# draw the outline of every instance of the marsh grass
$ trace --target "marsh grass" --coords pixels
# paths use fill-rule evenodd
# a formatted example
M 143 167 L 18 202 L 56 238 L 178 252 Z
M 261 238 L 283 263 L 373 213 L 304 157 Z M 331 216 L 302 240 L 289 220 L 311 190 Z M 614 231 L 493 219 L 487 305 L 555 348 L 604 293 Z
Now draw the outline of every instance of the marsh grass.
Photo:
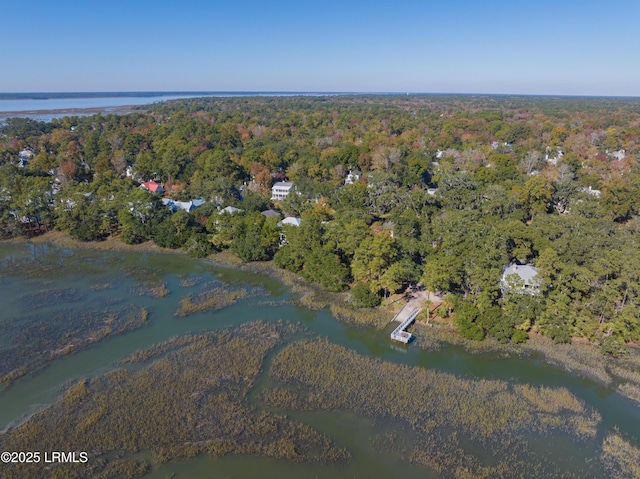
M 170 294 L 170 290 L 166 287 L 166 282 L 155 283 L 132 286 L 130 289 L 131 293 L 140 296 L 145 296 L 155 298 L 162 298 L 167 296 Z
M 640 387 L 636 384 L 626 383 L 622 383 L 624 384 L 619 385 L 617 389 L 618 393 L 640 404 Z
M 174 252 L 174 250 L 162 248 L 149 241 L 139 244 L 133 245 L 129 245 L 121 241 L 116 237 L 109 237 L 103 241 L 94 241 L 86 242 L 74 239 L 66 233 L 53 230 L 41 235 L 29 239 L 29 243 L 36 244 L 45 244 L 49 243 L 54 244 L 63 248 L 96 250 L 102 251 L 131 252 L 162 252 L 169 253 Z M 9 240 L 17 242 L 19 240 Z
M 174 316 L 183 317 L 193 314 L 218 310 L 231 305 L 248 296 L 249 292 L 245 289 L 231 289 L 219 286 L 204 291 L 197 294 L 189 294 L 180 301 L 179 307 Z
M 185 335 L 183 336 L 175 337 L 163 342 L 144 349 L 138 350 L 133 353 L 129 356 L 120 360 L 120 364 L 133 364 L 147 362 L 152 359 L 158 358 L 183 347 L 188 344 L 192 343 L 196 340 L 197 336 L 193 335 Z
M 122 477 L 125 471 L 144 472 L 149 464 L 139 460 L 140 453 L 150 451 L 153 462 L 160 463 L 179 458 L 188 458 L 203 453 L 219 456 L 229 454 L 254 454 L 297 462 L 340 463 L 348 460 L 350 456 L 346 450 L 335 446 L 330 439 L 309 426 L 295 422 L 282 415 L 257 410 L 248 403 L 247 396 L 259 373 L 268 352 L 298 330 L 298 326 L 281 322 L 254 322 L 234 329 L 185 337 L 168 341 L 165 346 L 146 355 L 148 359 L 162 351 L 162 355 L 141 370 L 134 372 L 118 369 L 98 378 L 79 381 L 70 387 L 57 403 L 0 436 L 0 450 L 83 450 L 88 452 L 91 459 L 87 464 L 63 464 L 44 469 L 40 464 L 13 465 L 3 469 L 3 479 L 57 478 L 76 477 L 109 478 Z
M 381 329 L 387 325 L 393 314 L 380 308 L 359 308 L 348 302 L 346 293 L 333 293 L 325 291 L 317 284 L 311 284 L 307 282 L 302 278 L 288 271 L 277 269 L 271 265 L 274 275 L 290 288 L 291 291 L 299 296 L 297 303 L 309 309 L 317 310 L 328 309 L 333 316 L 343 321 L 355 324 L 373 326 Z
M 448 323 L 436 324 L 431 319 L 432 326 L 416 325 L 413 332 L 418 337 L 415 346 L 431 350 L 440 349 L 444 343 L 458 345 L 473 353 L 479 353 L 499 351 L 509 355 L 522 356 L 537 353 L 544 355 L 545 362 L 560 368 L 595 380 L 607 386 L 620 382 L 619 392 L 631 398 L 637 398 L 637 391 L 640 386 L 640 355 L 634 349 L 629 359 L 608 358 L 601 355 L 596 347 L 586 344 L 559 345 L 546 338 L 533 334 L 527 344 L 517 346 L 500 344 L 490 340 L 475 342 L 464 340 Z M 18 275 L 40 279 L 49 281 L 49 286 L 56 284 L 52 279 L 62 274 L 100 272 L 99 264 L 81 264 L 82 268 L 65 265 L 63 260 L 64 253 L 59 251 L 54 253 L 45 251 L 47 243 L 52 243 L 64 248 L 79 248 L 104 251 L 158 252 L 174 254 L 183 254 L 174 250 L 164 250 L 150 243 L 135 246 L 127 245 L 113 237 L 103 242 L 86 243 L 77 241 L 60 232 L 50 232 L 29 241 L 34 249 L 33 254 L 4 258 L 0 265 L 0 275 Z M 310 284 L 295 274 L 275 267 L 272 262 L 253 263 L 245 264 L 230 252 L 226 251 L 208 257 L 215 263 L 276 278 L 288 286 L 298 297 L 297 304 L 313 309 L 327 309 L 340 320 L 356 324 L 384 328 L 393 314 L 394 305 L 388 310 L 381 308 L 357 308 L 350 304 L 346 293 L 327 293 L 315 284 Z M 124 269 L 126 273 L 143 284 L 141 293 L 161 296 L 169 292 L 160 288 L 155 292 L 150 284 L 163 283 L 158 272 L 137 266 Z M 181 287 L 192 287 L 191 279 L 181 278 Z M 197 301 L 187 304 L 187 310 L 193 307 L 198 308 Z M 3 242 L 10 244 L 18 241 Z
M 91 285 L 90 287 L 91 291 L 97 292 L 99 291 L 103 291 L 115 288 L 115 286 L 114 282 L 110 281 L 111 282 L 100 283 Z
M 3 325 L 3 334 L 9 346 L 0 350 L 0 386 L 7 387 L 15 380 L 33 371 L 62 356 L 80 351 L 92 344 L 108 337 L 134 330 L 144 325 L 149 318 L 146 309 L 127 304 L 119 306 L 106 300 L 95 309 L 59 309 L 52 313 L 36 313 L 8 318 Z
M 547 362 L 561 368 L 596 380 L 606 385 L 610 385 L 613 379 L 611 375 L 607 372 L 607 366 L 612 363 L 594 347 L 590 345 L 577 343 L 569 344 L 556 344 L 550 339 L 537 335 L 532 335 L 529 341 L 523 345 L 523 349 L 533 352 L 543 353 Z
M 290 305 L 293 303 L 289 300 L 265 300 L 257 302 L 257 305 L 263 307 L 276 307 L 288 305 Z
M 341 320 L 353 324 L 366 325 L 381 328 L 386 326 L 393 315 L 391 311 L 387 311 L 381 308 L 359 308 L 348 302 L 348 293 L 333 293 L 325 291 L 318 284 L 310 283 L 294 273 L 276 267 L 272 261 L 262 262 L 244 263 L 227 250 L 210 256 L 209 259 L 215 263 L 272 277 L 284 283 L 292 293 L 298 297 L 291 302 L 313 310 L 328 309 L 332 315 Z
M 443 345 L 448 344 L 463 347 L 467 352 L 478 354 L 500 350 L 504 351 L 508 348 L 489 338 L 483 341 L 474 341 L 468 340 L 459 335 L 451 323 L 431 323 L 427 325 L 424 323 L 415 323 L 411 328 L 411 332 L 415 335 L 416 339 L 415 344 L 422 349 L 433 350 L 441 349 Z M 509 347 L 509 351 L 513 350 Z
M 546 338 L 533 334 L 525 345 L 501 344 L 491 339 L 480 342 L 469 341 L 461 337 L 450 324 L 431 321 L 429 326 L 417 323 L 411 328 L 417 339 L 412 346 L 430 350 L 438 350 L 445 344 L 459 345 L 472 354 L 499 353 L 512 357 L 521 357 L 533 354 L 543 354 L 545 362 L 559 368 L 594 380 L 607 386 L 617 385 L 617 392 L 637 401 L 640 388 L 640 355 L 633 349 L 629 359 L 618 359 L 605 357 L 592 345 L 577 343 L 569 345 L 559 345 Z M 149 251 L 162 252 L 155 247 L 125 245 L 113 240 L 102 243 L 79 243 L 59 233 L 54 232 L 35 239 L 32 253 L 24 255 L 17 254 L 4 259 L 0 268 L 0 275 L 20 275 L 27 278 L 40 280 L 42 287 L 55 291 L 56 277 L 65 274 L 87 274 L 99 272 L 101 263 L 109 262 L 108 258 L 95 257 L 91 262 L 66 262 L 65 257 L 70 253 L 57 249 L 47 248 L 47 243 L 52 242 L 62 247 L 142 252 Z M 290 302 L 316 310 L 327 309 L 340 320 L 355 324 L 384 328 L 393 314 L 394 304 L 388 311 L 381 308 L 357 308 L 348 302 L 348 295 L 341 293 L 327 293 L 317 285 L 307 283 L 304 279 L 290 272 L 276 268 L 271 262 L 245 264 L 229 252 L 223 252 L 209 257 L 212 261 L 243 270 L 271 276 L 283 282 L 298 297 Z M 138 295 L 160 298 L 170 293 L 163 279 L 164 272 L 138 265 L 125 267 L 123 271 L 140 284 L 131 288 L 131 292 Z M 226 299 L 209 298 L 193 295 L 188 297 L 176 313 L 182 315 L 218 309 L 230 304 Z M 40 293 L 25 299 L 36 309 L 52 300 L 59 294 L 67 295 L 70 303 L 82 298 L 69 290 L 65 292 Z M 0 384 L 7 385 L 17 378 L 30 371 L 31 367 L 18 366 L 0 377 Z M 192 287 L 202 282 L 203 277 L 183 276 L 181 280 L 181 287 Z M 70 342 L 62 346 L 61 352 L 67 354 L 77 349 L 78 345 Z M 111 334 L 106 330 L 96 332 L 96 339 Z M 98 286 L 91 289 L 98 291 L 102 289 Z
M 252 265 L 255 265 L 255 263 L 248 264 L 243 262 L 235 255 L 229 250 L 223 250 L 223 251 L 212 254 L 208 256 L 208 259 L 215 263 L 225 266 L 241 269 L 246 269 Z
M 611 363 L 608 369 L 611 374 L 621 379 L 640 385 L 640 365 L 637 357 L 630 360 L 619 360 Z
M 85 296 L 76 289 L 72 288 L 65 288 L 63 289 L 53 289 L 31 292 L 23 294 L 19 297 L 20 307 L 21 311 L 32 311 L 37 309 L 50 307 L 53 304 L 65 303 L 66 304 L 81 302 Z
M 432 324 L 428 325 L 416 323 L 410 331 L 417 337 L 413 344 L 422 349 L 435 351 L 441 349 L 446 343 L 462 347 L 468 352 L 474 354 L 501 354 L 507 357 L 525 357 L 533 355 L 542 355 L 546 363 L 558 368 L 593 380 L 606 386 L 618 384 L 617 392 L 631 399 L 640 400 L 640 356 L 634 350 L 629 358 L 615 358 L 602 355 L 597 348 L 591 345 L 578 342 L 570 344 L 555 344 L 551 339 L 532 333 L 528 342 L 520 345 L 502 344 L 491 338 L 479 342 L 466 340 L 458 334 L 453 326 L 446 324 Z
M 447 477 L 516 477 L 515 463 L 521 474 L 530 467 L 547 468 L 542 459 L 527 456 L 530 435 L 566 434 L 574 441 L 592 441 L 601 419 L 596 411 L 588 407 L 566 389 L 514 385 L 504 381 L 466 379 L 443 373 L 393 364 L 367 358 L 323 340 L 295 342 L 280 351 L 273 360 L 269 373 L 276 386 L 263 392 L 262 398 L 268 406 L 299 410 L 342 410 L 373 418 L 381 417 L 400 422 L 411 428 L 417 440 L 407 453 L 413 462 L 422 464 Z
M 636 353 L 631 355 L 629 359 L 610 360 L 611 363 L 608 368 L 608 372 L 615 377 L 619 383 L 617 391 L 626 397 L 640 403 L 640 359 Z
M 617 433 L 611 433 L 603 441 L 600 459 L 610 479 L 636 479 L 640 478 L 640 449 L 632 445 Z
M 161 286 L 164 284 L 164 279 L 166 272 L 158 268 L 154 268 L 147 264 L 146 265 L 136 264 L 126 264 L 121 268 L 121 272 L 130 277 L 131 279 L 136 285 L 131 288 L 134 293 L 136 288 L 140 288 L 143 292 L 149 288 Z
M 26 278 L 32 280 L 39 280 L 44 283 L 55 284 L 55 279 L 71 274 L 81 275 L 85 277 L 98 274 L 102 271 L 102 266 L 98 264 L 90 262 L 77 263 L 65 261 L 70 254 L 68 250 L 62 250 L 58 248 L 51 248 L 46 245 L 41 245 L 32 249 L 29 254 L 25 254 L 18 256 L 10 256 L 3 259 L 0 263 L 0 276 Z
M 191 288 L 203 282 L 204 278 L 200 275 L 181 275 L 179 278 L 179 286 L 183 288 Z

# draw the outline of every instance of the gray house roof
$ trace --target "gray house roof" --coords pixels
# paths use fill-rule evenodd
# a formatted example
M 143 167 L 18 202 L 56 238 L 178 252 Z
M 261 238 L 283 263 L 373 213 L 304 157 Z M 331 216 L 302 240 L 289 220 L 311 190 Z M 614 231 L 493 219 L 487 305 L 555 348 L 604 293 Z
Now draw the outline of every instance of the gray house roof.
M 534 294 L 539 291 L 539 285 L 538 270 L 532 265 L 525 265 L 511 264 L 505 268 L 502 278 L 501 285 L 503 291 L 507 289 L 513 290 L 520 293 Z M 515 274 L 522 283 L 520 286 L 515 286 L 512 279 Z
M 269 210 L 262 211 L 261 214 L 262 214 L 266 217 L 280 217 L 281 215 L 280 213 L 272 209 L 267 209 Z
M 300 225 L 302 221 L 300 218 L 291 217 L 287 217 L 277 225 L 281 226 L 286 224 L 287 225 L 300 226 Z
M 237 213 L 243 212 L 244 210 L 231 206 L 227 206 L 219 211 L 218 214 L 229 213 L 227 214 L 233 215 Z
M 526 284 L 530 284 L 533 282 L 533 278 L 538 274 L 537 268 L 531 265 L 522 265 L 512 264 L 505 268 L 503 275 L 503 279 L 512 274 L 517 274 Z

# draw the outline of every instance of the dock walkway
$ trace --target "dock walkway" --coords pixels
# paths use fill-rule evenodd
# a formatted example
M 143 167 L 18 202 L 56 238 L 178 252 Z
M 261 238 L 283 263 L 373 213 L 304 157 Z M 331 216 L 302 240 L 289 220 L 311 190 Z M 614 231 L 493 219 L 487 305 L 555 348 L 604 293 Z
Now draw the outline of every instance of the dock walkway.
M 401 321 L 400 325 L 395 328 L 391 334 L 391 339 L 405 343 L 409 343 L 413 337 L 413 335 L 405 330 L 413 323 L 420 312 L 420 308 L 410 307 L 408 303 L 402 309 L 393 319 L 392 321 Z

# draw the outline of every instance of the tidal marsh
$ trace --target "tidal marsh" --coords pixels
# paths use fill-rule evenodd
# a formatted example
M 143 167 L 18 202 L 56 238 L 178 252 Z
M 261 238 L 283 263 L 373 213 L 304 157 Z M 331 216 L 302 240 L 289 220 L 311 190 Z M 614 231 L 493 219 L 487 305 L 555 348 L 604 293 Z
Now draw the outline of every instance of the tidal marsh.
M 65 436 L 72 447 L 76 427 L 84 441 L 90 430 L 103 435 L 109 448 L 120 439 L 109 431 L 117 429 L 126 436 L 117 448 L 100 449 L 99 438 L 92 445 L 91 470 L 61 467 L 11 477 L 146 477 L 164 479 L 169 471 L 185 470 L 176 477 L 209 477 L 191 473 L 203 465 L 227 464 L 229 468 L 215 477 L 233 476 L 242 462 L 251 458 L 272 475 L 293 466 L 299 475 L 349 479 L 353 477 L 458 478 L 631 477 L 624 459 L 610 455 L 617 441 L 602 442 L 612 433 L 625 441 L 624 451 L 637 449 L 639 416 L 631 403 L 613 393 L 618 386 L 628 396 L 638 377 L 637 358 L 621 359 L 605 358 L 587 345 L 561 349 L 572 362 L 569 373 L 546 365 L 536 337 L 524 346 L 503 346 L 494 341 L 475 343 L 458 342 L 447 326 L 414 326 L 418 340 L 406 348 L 394 348 L 382 328 L 389 328 L 387 315 L 375 309 L 363 310 L 370 319 L 337 321 L 327 311 L 334 296 L 341 300 L 337 308 L 354 309 L 346 299 L 332 293 L 307 294 L 311 290 L 289 273 L 294 295 L 277 280 L 259 275 L 268 272 L 269 264 L 249 265 L 238 271 L 173 255 L 96 253 L 89 250 L 61 253 L 52 247 L 52 262 L 59 262 L 60 276 L 42 278 L 31 265 L 24 274 L 0 278 L 12 295 L 0 323 L 13 326 L 12 334 L 0 336 L 0 346 L 7 350 L 15 342 L 68 340 L 53 350 L 70 356 L 46 356 L 42 364 L 20 363 L 10 372 L 15 378 L 50 364 L 47 368 L 2 390 L 4 424 L 9 424 L 9 434 L 0 434 L 0 447 L 24 433 L 22 446 L 43 447 L 50 444 L 29 428 L 55 439 Z M 594 351 L 596 368 L 605 370 L 606 389 L 575 376 L 589 372 L 580 363 L 588 359 L 588 351 Z M 213 291 L 247 294 L 234 300 L 233 308 L 212 315 L 206 312 L 222 308 Z M 139 320 L 119 336 L 116 327 L 130 309 Z M 246 355 L 260 353 L 258 373 L 229 361 L 256 363 Z M 34 310 L 18 316 L 20 296 L 33 299 Z M 188 299 L 193 312 L 176 320 L 181 300 Z M 167 296 L 136 293 L 160 286 L 172 292 Z M 164 410 L 176 416 L 178 425 L 157 419 Z M 85 278 L 80 273 L 83 262 L 99 266 Z M 195 412 L 201 411 L 223 425 L 202 422 Z M 292 344 L 294 340 L 321 336 L 329 339 Z M 239 416 L 251 424 L 240 432 L 237 420 Z M 91 337 L 90 349 L 76 340 Z M 271 345 L 266 349 L 253 347 L 264 340 Z M 127 424 L 144 432 L 139 439 Z M 68 391 L 58 402 L 60 384 Z M 24 408 L 10 406 L 24 398 Z M 160 439 L 153 436 L 152 428 L 162 431 Z M 233 325 L 230 330 L 204 332 Z M 247 322 L 262 319 L 261 327 Z M 35 389 L 51 393 L 34 395 Z
M 78 351 L 107 337 L 124 333 L 141 327 L 147 322 L 148 314 L 147 310 L 133 305 L 119 305 L 106 300 L 92 308 L 80 311 L 68 308 L 33 312 L 19 316 L 7 318 L 3 324 L 3 333 L 5 345 L 0 351 L 0 385 L 5 388 L 18 378 L 43 366 L 59 357 Z
M 246 298 L 250 293 L 245 289 L 233 289 L 221 286 L 217 286 L 203 291 L 197 294 L 190 293 L 180 301 L 180 305 L 175 314 L 176 316 L 181 317 L 187 316 L 192 314 L 218 310 L 231 305 L 242 299 Z
M 298 410 L 347 410 L 371 418 L 397 422 L 410 428 L 416 439 L 414 443 L 405 446 L 405 454 L 410 461 L 426 466 L 444 477 L 526 477 L 526 471 L 533 467 L 544 473 L 546 467 L 543 458 L 528 454 L 530 436 L 567 436 L 575 443 L 589 443 L 593 441 L 601 421 L 600 415 L 564 388 L 535 387 L 524 384 L 510 384 L 504 381 L 460 378 L 449 374 L 387 363 L 361 356 L 352 351 L 323 340 L 297 342 L 288 346 L 274 358 L 269 374 L 276 386 L 263 392 L 262 399 L 271 407 Z
M 293 421 L 282 415 L 258 410 L 247 402 L 247 396 L 262 368 L 263 362 L 268 352 L 299 329 L 290 323 L 273 323 L 253 322 L 231 330 L 190 336 L 168 345 L 169 352 L 139 371 L 133 372 L 117 369 L 101 377 L 77 381 L 56 404 L 36 415 L 21 425 L 0 436 L 0 449 L 5 450 L 87 450 L 91 459 L 86 465 L 62 464 L 48 469 L 39 464 L 23 465 L 13 464 L 3 467 L 3 477 L 7 479 L 86 477 L 121 477 L 124 471 L 132 471 L 131 477 L 138 477 L 155 464 L 178 458 L 187 458 L 206 453 L 216 456 L 230 454 L 253 454 L 299 462 L 340 463 L 349 460 L 349 452 L 334 445 L 331 439 L 307 425 Z M 142 462 L 136 459 L 136 453 L 151 451 L 152 459 Z

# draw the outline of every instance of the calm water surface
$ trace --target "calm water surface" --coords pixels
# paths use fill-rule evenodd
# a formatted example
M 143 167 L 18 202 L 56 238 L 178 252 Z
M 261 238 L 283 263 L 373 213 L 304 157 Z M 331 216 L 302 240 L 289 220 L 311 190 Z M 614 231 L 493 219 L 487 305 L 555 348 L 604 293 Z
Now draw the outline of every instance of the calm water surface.
M 275 279 L 174 255 L 113 253 L 86 250 L 74 251 L 43 245 L 35 246 L 2 244 L 0 248 L 2 303 L 0 310 L 0 327 L 25 313 L 31 307 L 24 303 L 25 292 L 67 289 L 76 292 L 78 300 L 70 304 L 52 302 L 43 308 L 52 314 L 71 308 L 79 311 L 108 301 L 121 302 L 147 308 L 150 320 L 144 327 L 97 343 L 85 350 L 57 359 L 44 368 L 19 380 L 0 394 L 0 429 L 16 422 L 56 400 L 64 385 L 75 379 L 103 374 L 117 366 L 117 361 L 136 351 L 185 333 L 215 330 L 256 320 L 272 321 L 279 319 L 301 323 L 308 330 L 307 337 L 321 336 L 369 357 L 476 378 L 496 379 L 537 385 L 564 386 L 600 412 L 603 418 L 596 443 L 600 442 L 604 434 L 614 427 L 640 444 L 640 408 L 607 388 L 543 364 L 539 359 L 503 359 L 494 354 L 472 355 L 459 348 L 449 347 L 434 352 L 391 346 L 388 331 L 349 326 L 339 322 L 324 311 L 317 312 L 287 304 L 291 294 Z M 179 477 L 198 478 L 238 477 L 249 478 L 318 477 L 352 478 L 357 477 L 401 478 L 438 477 L 391 454 L 382 456 L 374 451 L 370 440 L 382 429 L 393 425 L 338 411 L 287 414 L 331 436 L 338 444 L 347 447 L 354 456 L 347 467 L 338 468 L 296 464 L 266 458 L 233 456 L 217 458 L 202 455 L 194 459 L 169 463 L 157 467 L 145 478 L 162 479 L 175 472 Z M 213 281 L 248 288 L 256 294 L 224 310 L 176 318 L 173 314 L 183 296 Z M 585 462 L 585 456 L 593 452 L 566 441 L 557 444 L 557 462 L 568 469 Z M 148 280 L 164 282 L 172 294 L 162 298 L 154 298 L 131 293 L 137 285 Z M 268 375 L 262 373 L 257 386 L 266 384 Z M 263 407 L 253 395 L 250 400 L 256 407 Z M 542 438 L 540 447 L 549 447 L 548 439 Z M 0 335 L 0 348 L 8 347 Z
M 51 110 L 69 110 L 74 109 L 97 108 L 115 107 L 129 105 L 140 105 L 181 98 L 189 98 L 190 96 L 184 95 L 182 96 L 126 97 L 84 98 L 71 98 L 31 99 L 0 100 L 0 112 L 15 112 L 28 111 Z
M 74 110 L 91 109 L 101 109 L 103 114 L 108 114 L 123 106 L 146 105 L 170 100 L 210 96 L 217 97 L 256 96 L 293 96 L 298 95 L 311 96 L 320 95 L 316 93 L 256 92 L 213 92 L 209 94 L 185 94 L 149 96 L 134 96 L 88 97 L 34 99 L 30 98 L 0 99 L 0 122 L 9 117 L 25 117 L 40 121 L 48 122 L 55 118 L 62 118 L 68 116 L 89 116 L 97 113 L 95 111 L 79 112 Z M 335 95 L 335 93 L 330 93 L 322 95 Z
M 78 112 L 74 110 L 91 109 L 102 109 L 102 114 L 109 114 L 120 106 L 145 105 L 165 101 L 193 97 L 186 95 L 174 95 L 170 96 L 136 97 L 75 98 L 29 99 L 16 99 L 0 100 L 0 122 L 9 117 L 25 117 L 40 121 L 48 122 L 55 118 L 62 118 L 68 116 L 87 116 L 96 114 L 96 111 Z

